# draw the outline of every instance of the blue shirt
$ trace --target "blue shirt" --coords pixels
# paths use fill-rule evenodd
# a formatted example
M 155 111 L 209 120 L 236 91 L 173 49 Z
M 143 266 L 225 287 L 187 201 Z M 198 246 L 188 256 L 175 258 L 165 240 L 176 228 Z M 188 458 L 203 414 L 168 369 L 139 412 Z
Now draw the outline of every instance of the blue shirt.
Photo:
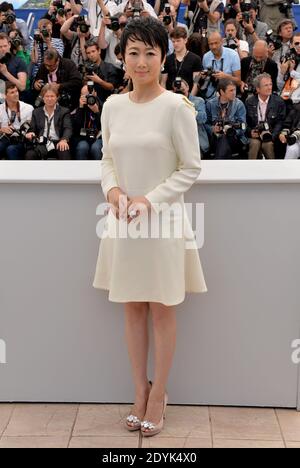
M 216 59 L 211 51 L 207 52 L 203 57 L 202 65 L 204 70 L 210 67 L 217 71 L 222 71 L 227 74 L 233 75 L 233 71 L 234 72 L 241 70 L 241 64 L 239 56 L 237 52 L 229 48 L 222 47 L 222 55 L 220 59 Z M 213 97 L 214 93 L 214 87 L 210 84 L 207 91 L 206 96 L 209 97 Z

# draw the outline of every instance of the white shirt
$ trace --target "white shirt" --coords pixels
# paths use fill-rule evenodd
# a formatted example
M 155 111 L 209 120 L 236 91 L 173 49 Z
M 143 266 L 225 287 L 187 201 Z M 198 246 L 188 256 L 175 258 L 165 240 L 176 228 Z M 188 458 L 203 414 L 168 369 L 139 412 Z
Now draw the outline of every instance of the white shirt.
M 19 129 L 24 122 L 31 121 L 32 113 L 34 108 L 30 105 L 21 101 L 20 102 L 20 122 L 16 116 L 16 118 L 13 124 L 13 125 L 15 129 Z M 1 127 L 5 127 L 9 126 L 10 119 L 11 115 L 11 112 L 8 108 L 6 113 L 6 107 L 5 102 L 0 105 L 0 123 Z
M 267 107 L 269 100 L 270 97 L 266 98 L 268 99 L 264 101 L 258 96 L 258 121 L 265 121 L 266 117 L 266 113 Z
M 101 24 L 102 18 L 102 14 L 101 9 L 96 0 L 82 0 L 81 2 L 84 9 L 88 10 L 88 17 L 90 25 L 90 31 L 93 36 L 98 36 Z M 111 15 L 112 16 L 116 14 L 118 8 L 116 2 L 111 0 L 105 1 L 105 5 L 108 9 Z
M 240 50 L 245 52 L 249 53 L 249 46 L 248 42 L 244 40 L 240 40 L 239 42 L 239 46 Z
M 44 132 L 43 136 L 51 140 L 55 140 L 55 141 L 59 140 L 59 136 L 57 134 L 55 130 L 54 121 L 54 114 L 56 107 L 54 109 L 52 114 L 50 116 L 47 112 L 45 107 L 44 106 L 45 120 L 45 125 Z M 50 129 L 49 136 L 48 133 L 48 121 L 49 123 L 51 119 Z
M 110 30 L 106 28 L 105 33 L 105 40 L 108 45 L 106 49 L 105 62 L 110 63 L 117 67 L 117 68 L 121 68 L 121 63 L 123 63 L 119 60 L 118 60 L 114 52 L 115 48 L 115 47 L 119 42 L 119 40 L 114 33 Z

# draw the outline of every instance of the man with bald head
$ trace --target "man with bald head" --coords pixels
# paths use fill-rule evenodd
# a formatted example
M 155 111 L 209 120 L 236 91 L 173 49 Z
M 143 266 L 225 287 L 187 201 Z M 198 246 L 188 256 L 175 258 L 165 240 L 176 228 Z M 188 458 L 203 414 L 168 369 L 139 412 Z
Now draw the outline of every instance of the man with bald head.
M 212 32 L 208 38 L 208 43 L 210 50 L 203 57 L 202 65 L 204 71 L 210 68 L 213 70 L 213 80 L 211 80 L 204 97 L 208 99 L 215 97 L 218 80 L 223 79 L 231 79 L 236 85 L 240 85 L 241 75 L 241 65 L 239 56 L 237 52 L 229 48 L 223 47 L 223 40 L 221 34 L 217 32 Z M 199 86 L 195 83 L 192 92 L 193 95 L 197 95 Z
M 241 88 L 243 99 L 245 99 L 250 95 L 254 93 L 255 91 L 253 84 L 254 79 L 259 75 L 263 73 L 267 73 L 271 76 L 273 87 L 273 91 L 277 91 L 277 81 L 278 69 L 277 65 L 273 60 L 268 57 L 268 47 L 267 43 L 263 40 L 259 40 L 255 42 L 252 55 L 244 58 L 241 61 Z M 248 88 L 248 92 L 245 92 L 247 88 Z

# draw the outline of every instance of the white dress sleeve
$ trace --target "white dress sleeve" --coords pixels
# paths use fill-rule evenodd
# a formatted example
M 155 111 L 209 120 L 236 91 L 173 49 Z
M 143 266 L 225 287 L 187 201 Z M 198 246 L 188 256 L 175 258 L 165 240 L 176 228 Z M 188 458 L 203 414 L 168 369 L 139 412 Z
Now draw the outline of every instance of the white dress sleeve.
M 177 168 L 167 179 L 145 195 L 152 205 L 154 210 L 158 213 L 163 209 L 157 205 L 163 203 L 173 203 L 178 197 L 189 189 L 197 179 L 201 171 L 201 160 L 196 117 L 196 112 L 192 104 L 185 97 L 175 110 L 171 130 L 172 134 L 172 141 L 177 157 Z
M 103 142 L 102 153 L 103 155 L 101 165 L 101 185 L 104 196 L 107 201 L 107 194 L 110 189 L 114 187 L 119 187 L 113 161 L 112 156 L 110 152 L 108 143 L 110 135 L 109 128 L 109 112 L 108 107 L 105 103 L 102 110 L 101 119 L 102 140 Z

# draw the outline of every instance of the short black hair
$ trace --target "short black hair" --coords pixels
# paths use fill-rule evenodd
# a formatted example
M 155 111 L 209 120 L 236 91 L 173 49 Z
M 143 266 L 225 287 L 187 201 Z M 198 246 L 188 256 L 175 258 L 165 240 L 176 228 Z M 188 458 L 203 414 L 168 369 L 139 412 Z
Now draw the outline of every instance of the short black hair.
M 0 10 L 1 12 L 14 11 L 14 7 L 12 3 L 9 3 L 5 1 L 0 4 Z
M 155 18 L 151 17 L 139 17 L 128 22 L 122 33 L 120 40 L 120 48 L 123 59 L 125 58 L 125 53 L 127 44 L 129 39 L 135 41 L 140 41 L 147 45 L 160 48 L 162 56 L 162 62 L 166 55 L 167 55 L 169 42 L 168 38 L 168 34 L 164 26 L 160 21 Z

